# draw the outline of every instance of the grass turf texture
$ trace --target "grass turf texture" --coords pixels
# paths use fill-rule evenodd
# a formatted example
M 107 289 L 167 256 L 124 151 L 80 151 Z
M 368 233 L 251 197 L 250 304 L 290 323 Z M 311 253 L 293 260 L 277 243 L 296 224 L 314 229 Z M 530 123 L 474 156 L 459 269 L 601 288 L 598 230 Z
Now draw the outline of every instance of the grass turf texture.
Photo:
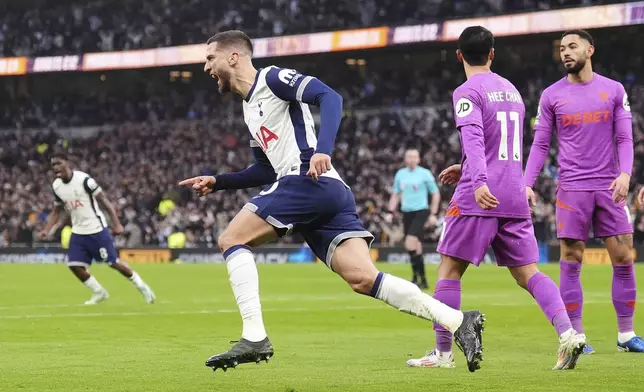
M 354 294 L 340 279 L 321 265 L 260 265 L 260 285 L 267 329 L 277 354 L 269 363 L 239 365 L 238 369 L 214 373 L 203 364 L 210 355 L 230 348 L 229 340 L 240 338 L 241 323 L 223 265 L 182 265 L 133 265 L 158 294 L 158 304 L 148 306 L 130 283 L 103 265 L 93 267 L 93 273 L 110 292 L 111 298 L 103 304 L 87 307 L 80 304 L 91 295 L 62 265 L 0 265 L 0 391 L 247 391 L 521 391 L 642 391 L 636 380 L 640 377 L 644 355 L 615 352 L 616 323 L 610 297 L 611 271 L 610 266 L 584 266 L 582 277 L 585 290 L 585 330 L 598 353 L 581 359 L 575 372 L 551 372 L 556 359 L 557 336 L 530 295 L 518 287 L 505 269 L 487 265 L 468 272 L 464 281 L 463 308 L 484 310 L 488 320 L 484 336 L 485 358 L 480 371 L 469 373 L 461 353 L 456 351 L 457 369 L 412 369 L 404 366 L 407 359 L 435 346 L 431 323 L 398 312 L 373 299 Z M 410 273 L 407 265 L 380 265 L 383 270 L 406 278 Z M 542 270 L 558 281 L 558 265 L 545 265 Z M 639 287 L 644 287 L 644 264 L 637 268 Z M 641 312 L 635 316 L 641 332 L 644 318 Z M 427 269 L 432 282 L 436 274 L 435 268 Z

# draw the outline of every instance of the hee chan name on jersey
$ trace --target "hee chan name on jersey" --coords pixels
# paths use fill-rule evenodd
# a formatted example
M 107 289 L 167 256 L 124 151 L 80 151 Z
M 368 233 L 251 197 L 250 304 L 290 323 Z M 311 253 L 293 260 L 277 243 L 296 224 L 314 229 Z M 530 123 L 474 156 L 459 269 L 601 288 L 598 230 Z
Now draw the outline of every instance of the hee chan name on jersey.
M 504 91 L 496 91 L 492 92 L 488 92 L 487 94 L 489 102 L 508 102 L 521 103 L 523 102 L 520 94 L 515 92 L 508 91 L 502 92 Z

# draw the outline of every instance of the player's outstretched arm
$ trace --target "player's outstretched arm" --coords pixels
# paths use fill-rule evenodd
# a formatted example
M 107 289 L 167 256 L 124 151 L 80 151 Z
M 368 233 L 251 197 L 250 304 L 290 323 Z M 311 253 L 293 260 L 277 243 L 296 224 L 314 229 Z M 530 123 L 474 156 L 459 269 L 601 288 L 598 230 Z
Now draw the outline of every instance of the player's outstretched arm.
M 39 233 L 39 239 L 45 239 L 50 237 L 52 231 L 57 225 L 59 221 L 63 211 L 62 205 L 57 204 L 53 207 L 52 211 L 47 218 L 46 224 L 44 229 Z
M 107 212 L 110 218 L 111 226 L 113 234 L 118 235 L 122 234 L 124 232 L 124 228 L 121 223 L 115 207 L 114 206 L 107 197 L 104 192 L 97 193 L 95 196 L 101 207 L 103 209 Z
M 184 180 L 179 183 L 180 186 L 189 186 L 196 191 L 199 196 L 204 196 L 214 191 L 228 189 L 242 189 L 271 184 L 276 181 L 277 176 L 270 162 L 265 154 L 260 147 L 254 146 L 251 141 L 254 158 L 254 163 L 247 168 L 239 172 L 221 174 L 216 176 L 200 176 Z
M 331 154 L 342 117 L 342 97 L 331 88 L 316 78 L 303 75 L 292 69 L 285 69 L 273 68 L 268 72 L 266 77 L 267 85 L 277 97 L 286 101 L 295 102 L 302 102 L 320 107 L 320 128 L 315 153 L 311 159 L 309 172 L 306 174 L 316 178 L 331 169 Z

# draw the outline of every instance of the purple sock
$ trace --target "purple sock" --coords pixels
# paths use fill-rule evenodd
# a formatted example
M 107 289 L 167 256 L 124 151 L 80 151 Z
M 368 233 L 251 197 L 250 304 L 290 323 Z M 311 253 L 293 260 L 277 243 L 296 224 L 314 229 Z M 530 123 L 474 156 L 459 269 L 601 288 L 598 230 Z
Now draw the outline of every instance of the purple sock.
M 555 283 L 545 274 L 539 272 L 531 277 L 528 283 L 528 291 L 536 300 L 542 311 L 553 325 L 559 335 L 571 328 L 572 326 L 565 307 Z
M 630 332 L 634 330 L 633 323 L 633 318 L 636 300 L 636 283 L 633 263 L 628 265 L 613 265 L 612 297 L 613 304 L 617 315 L 619 332 Z
M 460 309 L 461 301 L 461 284 L 460 280 L 453 280 L 441 279 L 436 284 L 434 292 L 434 298 L 454 309 Z M 434 329 L 436 332 L 436 348 L 441 352 L 448 352 L 452 350 L 452 334 L 447 330 L 438 324 L 434 324 Z
M 570 320 L 575 330 L 580 333 L 584 333 L 582 322 L 583 294 L 580 278 L 581 268 L 582 264 L 574 261 L 570 261 L 560 260 L 560 293 L 568 314 Z

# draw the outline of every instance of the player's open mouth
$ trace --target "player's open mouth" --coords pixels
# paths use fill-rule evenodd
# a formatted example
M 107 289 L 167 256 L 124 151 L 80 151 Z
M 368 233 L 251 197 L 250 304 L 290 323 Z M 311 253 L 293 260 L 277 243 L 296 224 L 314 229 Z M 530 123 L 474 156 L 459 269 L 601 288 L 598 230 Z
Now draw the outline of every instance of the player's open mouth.
M 565 59 L 564 62 L 564 64 L 568 65 L 569 64 L 574 64 L 575 62 L 574 60 L 570 59 Z

